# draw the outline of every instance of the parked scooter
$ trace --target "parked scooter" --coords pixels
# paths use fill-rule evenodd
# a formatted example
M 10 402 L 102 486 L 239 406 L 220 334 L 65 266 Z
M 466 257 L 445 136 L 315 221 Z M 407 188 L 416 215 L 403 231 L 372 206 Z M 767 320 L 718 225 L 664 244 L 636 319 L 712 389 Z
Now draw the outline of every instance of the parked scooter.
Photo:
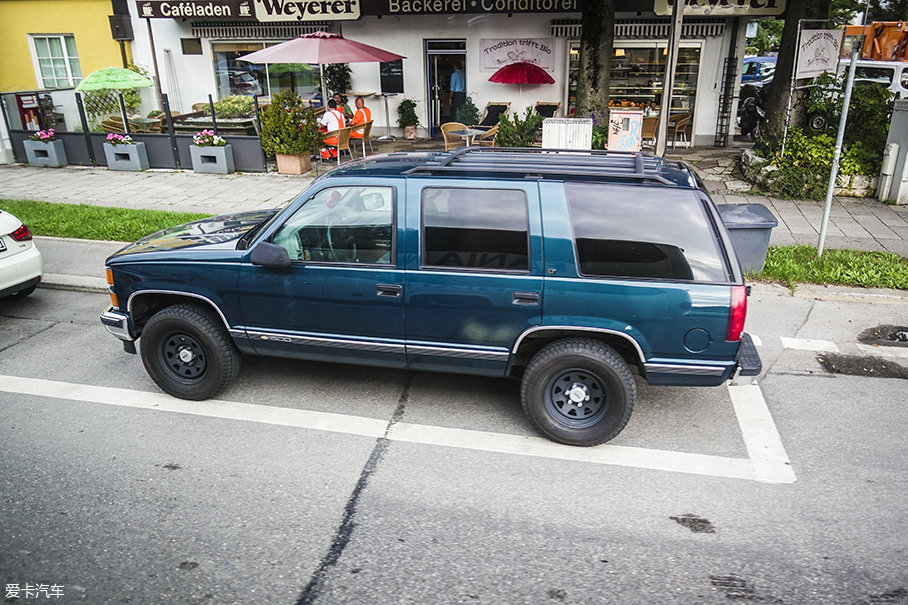
M 769 82 L 763 81 L 759 86 L 753 85 L 747 85 L 742 88 L 741 96 L 742 100 L 739 108 L 738 119 L 741 135 L 750 135 L 751 139 L 755 141 L 759 138 L 761 127 L 766 117 L 767 99 L 765 84 Z

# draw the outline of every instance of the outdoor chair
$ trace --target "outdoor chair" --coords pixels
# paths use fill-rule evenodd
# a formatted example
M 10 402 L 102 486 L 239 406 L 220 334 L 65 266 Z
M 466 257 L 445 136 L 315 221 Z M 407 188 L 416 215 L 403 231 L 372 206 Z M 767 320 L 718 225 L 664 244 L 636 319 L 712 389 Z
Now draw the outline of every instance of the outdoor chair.
M 543 116 L 545 118 L 554 118 L 557 114 L 560 108 L 560 102 L 536 102 L 533 111 L 534 114 Z
M 371 141 L 371 131 L 373 123 L 371 120 L 358 126 L 352 127 L 352 132 L 362 132 L 362 137 L 351 137 L 354 141 L 358 139 L 361 141 L 362 147 L 363 157 L 366 157 L 365 144 L 368 143 L 370 148 L 370 153 L 374 153 Z
M 466 145 L 464 138 L 458 135 L 450 134 L 451 131 L 462 130 L 467 128 L 464 124 L 457 122 L 448 122 L 441 125 L 441 130 L 445 144 L 445 151 Z
M 678 114 L 670 118 L 668 126 L 672 129 L 672 147 L 675 148 L 677 144 L 678 137 L 681 136 L 683 142 L 688 143 L 687 134 L 687 128 L 691 120 L 691 116 L 688 112 L 683 114 Z
M 478 139 L 474 139 L 474 143 L 484 147 L 495 147 L 496 145 L 497 134 L 499 129 L 499 125 L 495 125 L 494 127 L 484 133 L 485 134 L 480 135 Z
M 483 130 L 488 130 L 497 125 L 498 125 L 501 114 L 505 114 L 509 111 L 510 102 L 488 102 L 484 111 L 482 118 L 478 124 L 470 127 Z
M 648 116 L 643 118 L 641 138 L 644 145 L 650 144 L 654 145 L 657 131 L 659 118 L 656 116 Z
M 354 127 L 347 127 L 327 132 L 324 135 L 325 139 L 337 136 L 337 145 L 324 145 L 327 147 L 335 147 L 337 150 L 337 164 L 340 165 L 342 152 L 346 151 L 350 158 L 353 158 L 352 152 L 350 148 L 350 135 Z

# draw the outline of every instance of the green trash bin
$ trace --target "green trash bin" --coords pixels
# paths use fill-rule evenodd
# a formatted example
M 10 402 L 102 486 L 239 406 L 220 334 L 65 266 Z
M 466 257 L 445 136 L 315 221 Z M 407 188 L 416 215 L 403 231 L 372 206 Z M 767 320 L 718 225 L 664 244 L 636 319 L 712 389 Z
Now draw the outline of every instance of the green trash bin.
M 778 221 L 769 209 L 761 204 L 724 204 L 717 207 L 724 224 L 728 230 L 738 259 L 744 272 L 761 271 L 764 266 L 772 228 L 778 226 Z

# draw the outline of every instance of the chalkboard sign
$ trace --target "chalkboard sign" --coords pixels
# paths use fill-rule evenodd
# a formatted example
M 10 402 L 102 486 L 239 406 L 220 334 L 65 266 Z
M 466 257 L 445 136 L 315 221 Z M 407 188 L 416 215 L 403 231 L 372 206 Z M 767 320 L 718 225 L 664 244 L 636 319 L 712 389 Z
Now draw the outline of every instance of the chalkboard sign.
M 380 63 L 380 69 L 381 89 L 382 93 L 404 93 L 403 82 L 403 72 L 402 59 Z

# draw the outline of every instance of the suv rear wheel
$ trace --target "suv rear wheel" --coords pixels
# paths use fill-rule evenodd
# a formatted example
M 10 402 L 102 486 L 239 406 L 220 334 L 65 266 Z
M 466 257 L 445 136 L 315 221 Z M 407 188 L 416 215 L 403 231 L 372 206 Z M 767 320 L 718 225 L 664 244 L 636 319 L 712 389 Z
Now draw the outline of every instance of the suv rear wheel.
M 207 310 L 194 305 L 175 305 L 162 309 L 147 322 L 140 339 L 141 356 L 147 372 L 159 387 L 175 397 L 192 400 L 201 400 L 213 397 L 226 387 L 236 375 L 240 366 L 240 355 L 218 319 Z
M 538 352 L 529 363 L 523 377 L 521 388 L 521 397 L 524 411 L 542 433 L 560 443 L 581 446 L 591 446 L 603 443 L 615 437 L 626 425 L 631 415 L 636 397 L 636 386 L 626 363 L 612 348 L 595 340 L 578 338 L 558 341 L 547 346 Z

